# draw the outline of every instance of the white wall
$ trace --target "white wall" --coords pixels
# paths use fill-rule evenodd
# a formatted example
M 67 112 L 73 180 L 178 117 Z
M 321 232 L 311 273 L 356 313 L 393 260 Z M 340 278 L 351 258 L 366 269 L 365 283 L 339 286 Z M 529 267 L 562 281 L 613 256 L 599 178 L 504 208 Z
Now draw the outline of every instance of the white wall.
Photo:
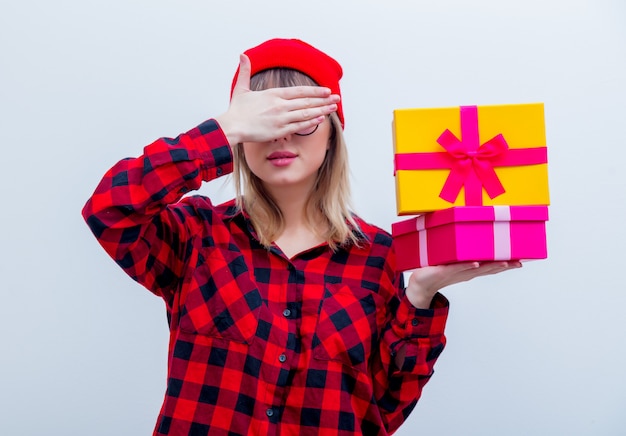
M 624 268 L 626 185 L 623 169 L 625 142 L 626 4 L 623 0 L 429 1 L 318 0 L 307 4 L 283 0 L 255 1 L 21 0 L 0 5 L 0 193 L 1 205 L 0 236 L 0 435 L 142 435 L 151 433 L 164 392 L 167 331 L 163 303 L 126 277 L 99 247 L 80 218 L 80 209 L 104 171 L 120 158 L 136 154 L 156 137 L 175 135 L 226 109 L 230 82 L 240 52 L 270 37 L 299 37 L 336 56 L 344 66 L 343 94 L 357 210 L 367 219 L 388 229 L 395 220 L 390 124 L 394 108 L 535 102 L 545 102 L 552 201 L 548 260 L 528 263 L 523 269 L 447 289 L 452 306 L 448 329 L 449 343 L 416 410 L 398 434 L 477 435 L 626 435 L 626 340 Z M 219 181 L 202 189 L 217 200 L 231 196 L 231 187 Z

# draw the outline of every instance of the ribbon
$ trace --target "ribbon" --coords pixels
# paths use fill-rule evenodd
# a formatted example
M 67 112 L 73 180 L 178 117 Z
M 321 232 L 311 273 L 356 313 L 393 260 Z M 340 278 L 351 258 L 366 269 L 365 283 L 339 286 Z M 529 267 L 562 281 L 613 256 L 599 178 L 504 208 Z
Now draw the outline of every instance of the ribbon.
M 450 172 L 440 194 L 441 198 L 451 203 L 455 202 L 463 185 L 471 197 L 467 204 L 482 204 L 482 194 L 481 185 L 492 199 L 506 192 L 490 162 L 493 158 L 508 151 L 508 145 L 501 133 L 480 146 L 478 126 L 478 115 L 476 106 L 469 107 L 460 107 L 461 133 L 462 139 L 458 139 L 450 130 L 446 129 L 436 141 L 455 159 Z
M 511 214 L 511 210 L 509 206 L 493 206 L 494 210 L 494 221 L 493 225 L 494 245 L 494 260 L 498 261 L 501 260 L 511 260 L 511 233 L 510 228 Z
M 418 231 L 419 253 L 419 259 L 420 267 L 428 266 L 428 255 L 427 234 L 425 222 L 425 215 L 419 215 L 416 219 L 416 230 Z
M 443 152 L 409 153 L 399 153 L 395 155 L 395 171 L 402 170 L 423 170 L 449 168 L 450 172 L 439 195 L 444 200 L 450 203 L 454 203 L 459 195 L 461 187 L 465 187 L 465 205 L 482 206 L 482 189 L 484 188 L 491 199 L 503 194 L 505 190 L 493 167 L 506 166 L 516 166 L 542 164 L 547 162 L 547 147 L 542 147 L 519 149 L 510 149 L 503 135 L 499 134 L 481 145 L 479 137 L 478 124 L 478 111 L 476 106 L 460 106 L 461 139 L 457 138 L 450 130 L 446 129 L 436 141 L 447 151 Z

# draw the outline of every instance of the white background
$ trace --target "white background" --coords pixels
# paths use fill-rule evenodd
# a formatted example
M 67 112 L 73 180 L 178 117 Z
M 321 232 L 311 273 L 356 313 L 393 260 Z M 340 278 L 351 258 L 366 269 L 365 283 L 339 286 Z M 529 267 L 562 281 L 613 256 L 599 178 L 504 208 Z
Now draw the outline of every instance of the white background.
M 102 174 L 118 159 L 139 154 L 143 146 L 161 136 L 173 136 L 226 109 L 231 80 L 240 52 L 271 37 L 298 37 L 337 57 L 344 68 L 343 95 L 356 210 L 366 219 L 389 230 L 395 216 L 391 131 L 392 112 L 395 108 L 545 102 L 552 204 L 548 230 L 549 260 L 528 263 L 522 269 L 446 289 L 452 305 L 447 333 L 449 341 L 420 402 L 398 435 L 626 435 L 626 287 L 623 283 L 626 203 L 625 160 L 626 3 L 622 0 L 428 1 L 319 0 L 305 3 L 288 1 L 42 0 L 1 1 L 0 12 L 0 309 L 0 435 L 148 435 L 152 431 L 165 389 L 167 331 L 164 304 L 124 275 L 96 243 L 79 214 Z M 231 197 L 232 187 L 219 179 L 201 190 L 217 201 Z

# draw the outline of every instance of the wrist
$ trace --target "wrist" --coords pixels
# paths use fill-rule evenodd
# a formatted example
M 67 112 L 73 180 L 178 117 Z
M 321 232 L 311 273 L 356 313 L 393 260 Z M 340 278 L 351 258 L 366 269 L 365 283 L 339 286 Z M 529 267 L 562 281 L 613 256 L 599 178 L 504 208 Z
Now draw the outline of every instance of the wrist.
M 415 308 L 420 309 L 430 309 L 433 297 L 428 297 L 424 296 L 424 297 L 415 298 L 413 299 L 409 297 L 409 301 Z
M 430 309 L 432 301 L 436 292 L 430 292 L 420 287 L 416 287 L 409 285 L 406 289 L 406 295 L 409 301 L 415 308 L 422 309 Z
M 215 119 L 227 140 L 230 146 L 233 147 L 241 141 L 241 136 L 234 125 L 230 121 L 227 114 L 223 114 L 214 118 Z

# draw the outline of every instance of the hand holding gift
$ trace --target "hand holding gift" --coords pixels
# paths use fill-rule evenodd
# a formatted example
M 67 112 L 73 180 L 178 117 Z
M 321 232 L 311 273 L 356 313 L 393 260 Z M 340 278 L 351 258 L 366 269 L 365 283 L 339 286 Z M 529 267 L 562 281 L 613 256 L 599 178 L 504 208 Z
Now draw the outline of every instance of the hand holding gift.
M 413 306 L 424 309 L 428 309 L 435 294 L 444 287 L 470 280 L 477 277 L 496 274 L 511 269 L 519 268 L 523 265 L 518 261 L 512 261 L 510 262 L 487 262 L 483 263 L 475 262 L 469 262 L 425 267 L 413 270 L 408 282 L 406 289 L 406 293 L 407 297 Z

